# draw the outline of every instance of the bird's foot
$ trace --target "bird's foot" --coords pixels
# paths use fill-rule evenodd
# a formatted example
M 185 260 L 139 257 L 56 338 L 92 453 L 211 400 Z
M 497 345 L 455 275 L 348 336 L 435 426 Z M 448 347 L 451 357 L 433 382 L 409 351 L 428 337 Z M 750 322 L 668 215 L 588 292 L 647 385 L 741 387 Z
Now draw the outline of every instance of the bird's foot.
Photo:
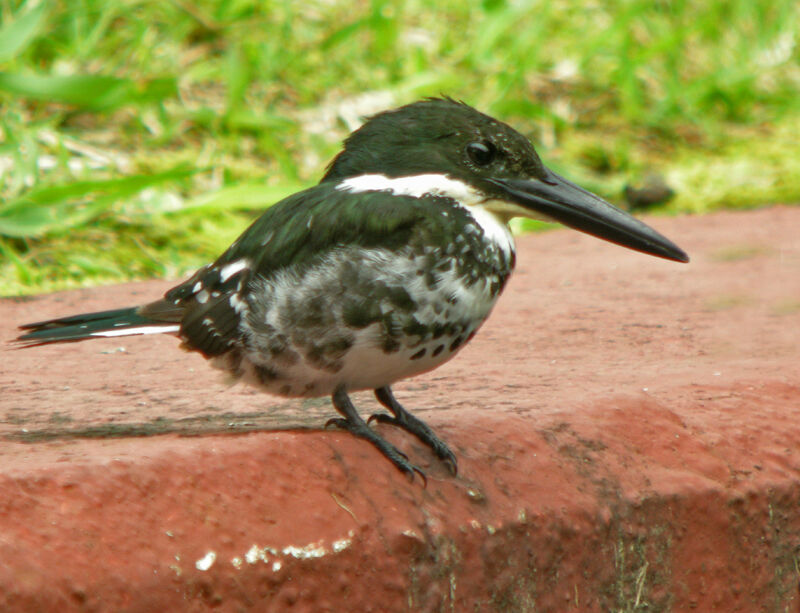
M 416 475 L 420 476 L 423 482 L 423 487 L 427 487 L 427 478 L 425 474 L 420 468 L 409 461 L 407 456 L 373 430 L 358 416 L 348 398 L 345 404 L 341 395 L 338 399 L 334 394 L 334 405 L 346 418 L 332 418 L 326 422 L 325 427 L 333 426 L 345 430 L 358 437 L 366 440 L 378 449 L 390 462 L 413 482 Z
M 375 394 L 378 400 L 392 412 L 394 416 L 379 413 L 371 415 L 367 420 L 368 424 L 375 421 L 396 426 L 416 436 L 420 441 L 429 446 L 436 456 L 446 464 L 453 475 L 457 475 L 457 460 L 455 455 L 449 448 L 433 431 L 429 426 L 404 409 L 396 400 L 388 387 L 375 390 Z
M 410 420 L 392 416 L 382 413 L 370 415 L 367 421 L 368 424 L 374 421 L 396 426 L 416 436 L 420 441 L 429 446 L 436 456 L 446 464 L 451 473 L 455 476 L 457 473 L 457 461 L 455 455 L 443 441 L 424 423 L 409 414 Z

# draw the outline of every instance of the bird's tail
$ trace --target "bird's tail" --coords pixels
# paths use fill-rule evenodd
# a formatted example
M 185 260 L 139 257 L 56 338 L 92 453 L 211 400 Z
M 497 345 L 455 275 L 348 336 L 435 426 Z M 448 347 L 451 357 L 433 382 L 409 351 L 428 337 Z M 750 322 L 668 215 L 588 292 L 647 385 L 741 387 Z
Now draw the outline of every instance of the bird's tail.
M 24 346 L 33 346 L 54 343 L 79 341 L 95 338 L 178 332 L 180 325 L 174 321 L 158 320 L 143 314 L 143 307 L 132 307 L 128 308 L 89 313 L 21 325 L 20 329 L 28 331 L 15 340 Z

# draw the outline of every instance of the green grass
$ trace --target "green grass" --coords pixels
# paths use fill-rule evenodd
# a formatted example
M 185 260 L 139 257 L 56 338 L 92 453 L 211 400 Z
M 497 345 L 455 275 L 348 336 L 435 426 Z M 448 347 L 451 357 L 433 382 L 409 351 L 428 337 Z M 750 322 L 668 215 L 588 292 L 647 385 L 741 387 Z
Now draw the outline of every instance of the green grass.
M 314 183 L 357 117 L 429 95 L 448 94 L 508 121 L 532 137 L 549 165 L 616 202 L 625 184 L 653 171 L 662 174 L 677 194 L 665 210 L 703 212 L 722 207 L 748 207 L 776 201 L 800 202 L 800 158 L 797 154 L 800 74 L 800 7 L 795 0 L 756 3 L 744 0 L 545 2 L 379 1 L 256 2 L 252 0 L 72 0 L 0 2 L 0 294 L 23 294 L 101 282 L 157 276 L 179 277 L 218 254 L 261 209 L 300 187 Z

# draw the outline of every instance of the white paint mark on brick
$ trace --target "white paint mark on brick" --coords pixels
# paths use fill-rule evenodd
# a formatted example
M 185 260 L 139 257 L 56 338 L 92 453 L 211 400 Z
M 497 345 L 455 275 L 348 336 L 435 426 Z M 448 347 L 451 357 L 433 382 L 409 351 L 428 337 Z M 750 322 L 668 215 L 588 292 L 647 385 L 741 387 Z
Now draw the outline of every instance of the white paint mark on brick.
M 208 551 L 204 557 L 196 561 L 195 564 L 196 568 L 201 571 L 205 571 L 209 570 L 214 563 L 216 559 L 216 553 L 213 551 Z
M 260 550 L 255 543 L 245 554 L 245 559 L 248 564 L 254 564 L 258 561 L 259 557 Z

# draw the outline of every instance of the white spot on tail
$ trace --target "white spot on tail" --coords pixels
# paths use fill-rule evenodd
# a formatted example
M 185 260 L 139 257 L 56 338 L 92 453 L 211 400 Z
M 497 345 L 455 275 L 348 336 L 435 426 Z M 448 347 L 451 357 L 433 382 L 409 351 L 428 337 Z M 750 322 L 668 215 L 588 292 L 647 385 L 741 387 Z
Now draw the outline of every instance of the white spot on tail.
M 171 333 L 178 332 L 181 326 L 177 325 L 167 325 L 159 326 L 155 325 L 153 326 L 143 326 L 123 329 L 100 331 L 91 333 L 90 336 L 95 337 L 115 337 L 133 335 Z

